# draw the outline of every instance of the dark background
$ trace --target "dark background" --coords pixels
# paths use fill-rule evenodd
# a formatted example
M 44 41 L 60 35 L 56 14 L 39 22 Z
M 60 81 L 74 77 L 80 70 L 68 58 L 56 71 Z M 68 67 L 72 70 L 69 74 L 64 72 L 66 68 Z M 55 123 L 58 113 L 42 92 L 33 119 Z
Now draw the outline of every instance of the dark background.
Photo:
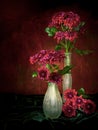
M 6 93 L 6 92 L 10 93 L 31 94 L 44 94 L 47 88 L 47 84 L 44 82 L 40 80 L 34 79 L 32 79 L 32 72 L 35 67 L 36 66 L 32 66 L 29 62 L 29 57 L 42 49 L 51 49 L 55 47 L 56 41 L 53 40 L 53 38 L 48 37 L 46 33 L 45 32 L 45 28 L 48 24 L 51 19 L 52 15 L 56 12 L 61 11 L 72 11 L 80 15 L 81 20 L 86 22 L 85 29 L 85 34 L 79 38 L 78 42 L 77 43 L 77 47 L 81 49 L 89 49 L 94 51 L 93 54 L 88 55 L 82 57 L 75 54 L 72 55 L 72 61 L 75 66 L 72 71 L 73 81 L 73 88 L 77 89 L 77 90 L 81 88 L 83 86 L 87 93 L 98 93 L 98 37 L 98 13 L 97 15 L 98 10 L 97 3 L 93 0 L 89 1 L 89 0 L 48 0 L 44 1 L 40 0 L 22 0 L 18 1 L 12 0 L 1 0 L 0 3 L 0 92 Z M 63 87 L 59 86 L 60 91 L 62 92 L 62 88 Z

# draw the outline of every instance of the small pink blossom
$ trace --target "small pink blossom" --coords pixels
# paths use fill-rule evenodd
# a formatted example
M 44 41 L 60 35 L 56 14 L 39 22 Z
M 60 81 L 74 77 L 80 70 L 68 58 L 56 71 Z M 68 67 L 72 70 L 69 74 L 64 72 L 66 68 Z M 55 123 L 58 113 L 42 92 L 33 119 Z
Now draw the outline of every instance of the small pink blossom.
M 30 56 L 29 62 L 30 61 L 31 64 L 35 64 L 35 63 L 43 65 L 48 64 L 53 64 L 58 61 L 60 62 L 64 60 L 65 56 L 63 51 L 59 51 L 49 50 L 41 50 L 40 52 L 35 54 L 36 55 Z
M 74 89 L 68 89 L 64 91 L 64 96 L 65 100 L 71 100 L 77 96 L 77 91 Z
M 75 105 L 74 107 L 71 103 L 70 105 L 70 102 L 65 102 L 62 107 L 62 110 L 65 116 L 68 117 L 75 117 L 77 113 L 76 114 L 76 110 Z
M 84 103 L 84 97 L 83 99 L 82 95 L 78 96 L 77 95 L 74 99 L 74 103 L 77 107 L 77 109 L 80 109 L 81 107 Z
M 43 67 L 38 68 L 38 78 L 42 79 L 43 80 L 47 80 L 49 76 L 50 72 L 49 71 L 46 67 L 43 66 Z
M 66 33 L 59 31 L 55 33 L 54 39 L 57 39 L 57 43 L 58 43 L 63 40 L 65 39 L 65 34 Z
M 85 99 L 85 101 L 82 106 L 82 110 L 87 114 L 91 114 L 95 112 L 96 110 L 96 105 L 93 101 L 89 99 Z
M 52 82 L 59 84 L 62 80 L 62 78 L 60 74 L 56 72 L 54 72 L 50 74 L 49 77 L 49 81 Z
M 74 13 L 71 11 L 69 12 L 59 12 L 53 15 L 51 22 L 49 23 L 49 27 L 58 27 L 56 28 L 61 29 L 61 25 L 67 26 L 71 31 L 73 28 L 73 27 L 78 26 L 79 22 L 80 24 L 80 18 L 78 14 Z
M 78 35 L 78 33 L 74 31 L 75 32 L 70 31 L 72 32 L 69 31 L 67 31 L 64 33 L 65 39 L 66 40 L 68 40 L 72 42 L 76 39 L 77 39 Z

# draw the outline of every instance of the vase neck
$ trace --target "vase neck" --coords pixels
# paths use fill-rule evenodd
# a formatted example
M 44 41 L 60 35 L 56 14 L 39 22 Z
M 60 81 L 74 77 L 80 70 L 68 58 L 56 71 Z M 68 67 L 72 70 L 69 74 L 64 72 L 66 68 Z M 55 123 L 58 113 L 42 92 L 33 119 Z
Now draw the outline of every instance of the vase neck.
M 54 95 L 57 90 L 58 92 L 58 89 L 57 84 L 53 82 L 49 82 L 48 85 L 48 90 L 50 93 L 54 93 Z
M 48 82 L 48 86 L 54 86 L 55 88 L 56 84 L 57 83 L 52 82 Z
M 71 59 L 72 53 L 65 53 L 64 66 L 70 66 L 71 64 Z

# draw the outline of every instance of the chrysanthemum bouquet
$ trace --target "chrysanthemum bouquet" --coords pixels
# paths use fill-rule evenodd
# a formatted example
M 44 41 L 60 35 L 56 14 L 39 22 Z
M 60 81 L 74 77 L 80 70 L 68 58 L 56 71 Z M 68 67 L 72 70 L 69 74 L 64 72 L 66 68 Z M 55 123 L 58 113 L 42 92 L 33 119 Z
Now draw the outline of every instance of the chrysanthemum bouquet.
M 96 105 L 94 101 L 87 97 L 88 96 L 84 93 L 84 89 L 82 88 L 78 91 L 77 91 L 74 89 L 69 89 L 65 90 L 64 95 L 65 100 L 66 100 L 62 107 L 62 109 L 64 116 L 69 117 L 77 117 L 80 112 L 83 114 L 84 113 L 86 115 L 90 115 L 96 112 Z
M 55 14 L 54 14 L 51 21 L 48 26 L 48 27 L 45 28 L 45 30 L 48 35 L 49 36 L 54 38 L 57 42 L 56 46 L 54 50 L 44 50 L 44 49 L 32 56 L 31 55 L 29 60 L 32 65 L 38 64 L 37 65 L 37 70 L 34 70 L 32 76 L 38 78 L 47 82 L 53 82 L 58 84 L 61 83 L 62 79 L 62 75 L 66 74 L 67 73 L 71 70 L 73 66 L 71 65 L 66 66 L 62 67 L 61 64 L 62 61 L 63 63 L 65 57 L 65 53 L 70 53 L 75 52 L 80 55 L 86 55 L 90 53 L 92 53 L 92 51 L 88 50 L 81 50 L 77 48 L 76 47 L 75 45 L 78 38 L 82 31 L 83 27 L 85 24 L 85 22 L 81 22 L 80 19 L 79 15 L 72 12 L 59 12 Z M 86 114 L 90 114 L 94 113 L 96 109 L 96 105 L 95 104 L 92 100 L 84 98 L 83 95 L 84 97 L 83 93 L 82 95 L 74 89 L 66 89 L 64 93 L 65 102 L 63 103 L 62 110 L 65 116 L 68 117 L 73 117 L 77 116 L 78 112 L 80 111 Z
M 76 41 L 78 39 L 79 35 L 81 35 L 83 32 L 83 27 L 85 24 L 85 22 L 82 22 L 80 19 L 79 15 L 71 11 L 69 12 L 57 12 L 57 13 L 53 15 L 52 19 L 49 24 L 48 27 L 45 28 L 45 30 L 48 35 L 48 36 L 53 37 L 57 42 L 57 46 L 56 44 L 55 50 L 58 50 L 63 49 L 65 53 L 72 52 L 70 53 L 75 52 L 80 55 L 85 55 L 90 53 L 93 51 L 87 50 L 81 50 L 75 47 Z
M 63 62 L 63 61 L 65 57 L 63 52 L 62 51 L 48 50 L 41 50 L 41 51 L 32 56 L 30 56 L 30 60 L 29 58 L 31 64 L 34 65 L 35 63 L 38 67 L 37 70 L 33 72 L 32 77 L 36 77 L 45 81 L 49 82 L 53 82 L 59 84 L 61 82 L 62 78 L 62 72 L 65 73 L 69 71 L 72 67 L 73 66 L 64 67 L 66 68 L 61 68 L 61 67 L 60 63 Z
M 37 77 L 43 80 L 50 82 L 50 81 L 53 82 L 57 83 L 61 82 L 62 78 L 62 75 L 69 72 L 70 69 L 72 69 L 73 65 L 63 66 L 65 67 L 61 68 L 60 67 L 61 62 L 63 62 L 65 57 L 65 51 L 66 53 L 75 51 L 77 53 L 81 55 L 85 55 L 90 53 L 93 51 L 87 50 L 80 50 L 75 47 L 75 44 L 77 39 L 79 35 L 82 31 L 82 28 L 85 24 L 85 22 L 81 22 L 80 19 L 79 15 L 74 13 L 70 11 L 71 12 L 59 12 L 53 15 L 52 19 L 48 26 L 48 27 L 45 28 L 46 33 L 47 31 L 48 36 L 50 36 L 57 40 L 57 44 L 54 50 L 42 50 L 36 54 L 32 56 L 30 56 L 30 62 L 32 65 L 36 63 L 39 65 L 37 70 L 33 72 L 32 77 Z M 59 63 L 59 64 L 57 63 L 58 61 Z

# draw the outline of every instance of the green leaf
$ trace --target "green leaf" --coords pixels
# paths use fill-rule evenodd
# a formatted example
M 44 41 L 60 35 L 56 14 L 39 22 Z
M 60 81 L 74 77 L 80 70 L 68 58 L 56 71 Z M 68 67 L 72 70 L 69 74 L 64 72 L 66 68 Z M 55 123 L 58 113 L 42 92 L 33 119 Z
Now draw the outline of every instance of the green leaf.
M 83 21 L 78 25 L 81 27 L 85 25 L 85 22 Z
M 45 32 L 48 33 L 48 36 L 55 36 L 53 35 L 57 32 L 57 28 L 53 27 L 49 28 L 51 27 L 47 27 L 46 29 L 45 27 Z
M 80 88 L 77 92 L 78 92 L 78 95 L 84 95 L 85 93 L 85 92 L 84 88 Z
M 42 122 L 44 119 L 45 121 L 45 118 L 43 114 L 41 113 L 37 112 L 33 114 L 32 115 L 32 119 L 37 121 Z
M 52 66 L 50 64 L 46 64 L 46 68 L 48 68 L 52 73 L 53 69 L 52 71 Z
M 77 91 L 78 93 L 78 95 L 82 95 L 83 98 L 90 98 L 90 95 L 87 95 L 84 89 L 85 88 L 81 88 Z
M 46 68 L 50 69 L 51 68 L 50 64 L 46 64 Z
M 93 53 L 93 51 L 91 50 L 80 50 L 76 48 L 75 47 L 75 52 L 80 55 L 82 56 L 83 55 L 87 55 L 91 53 Z
M 61 25 L 62 30 L 65 31 L 69 30 L 69 27 L 67 26 Z
M 45 118 L 45 117 L 43 113 L 42 112 L 34 111 L 33 112 L 29 112 L 24 114 L 24 123 L 28 121 L 33 120 L 41 122 L 46 119 Z
M 57 32 L 57 28 L 55 27 L 50 28 L 51 30 L 51 32 L 56 33 Z
M 63 75 L 67 73 L 69 73 L 69 72 L 73 67 L 73 65 L 69 65 L 71 66 L 67 66 L 63 68 L 63 69 L 58 71 L 59 74 Z
M 34 77 L 32 78 L 37 77 L 38 73 L 37 72 L 33 72 L 32 77 Z
M 45 30 L 45 32 L 49 33 L 50 32 L 50 28 L 48 27 L 46 27 Z
M 81 22 L 78 26 L 74 28 L 75 31 L 79 31 L 81 27 L 85 25 L 85 22 Z
M 59 69 L 59 66 L 55 64 L 52 64 L 52 65 L 54 69 L 55 70 Z
M 48 33 L 48 36 L 52 37 L 54 34 L 51 32 L 52 33 Z
M 55 48 L 55 50 L 61 50 L 62 49 L 62 45 L 61 44 L 57 44 Z
M 80 29 L 80 27 L 78 26 L 74 28 L 75 31 L 79 31 Z

